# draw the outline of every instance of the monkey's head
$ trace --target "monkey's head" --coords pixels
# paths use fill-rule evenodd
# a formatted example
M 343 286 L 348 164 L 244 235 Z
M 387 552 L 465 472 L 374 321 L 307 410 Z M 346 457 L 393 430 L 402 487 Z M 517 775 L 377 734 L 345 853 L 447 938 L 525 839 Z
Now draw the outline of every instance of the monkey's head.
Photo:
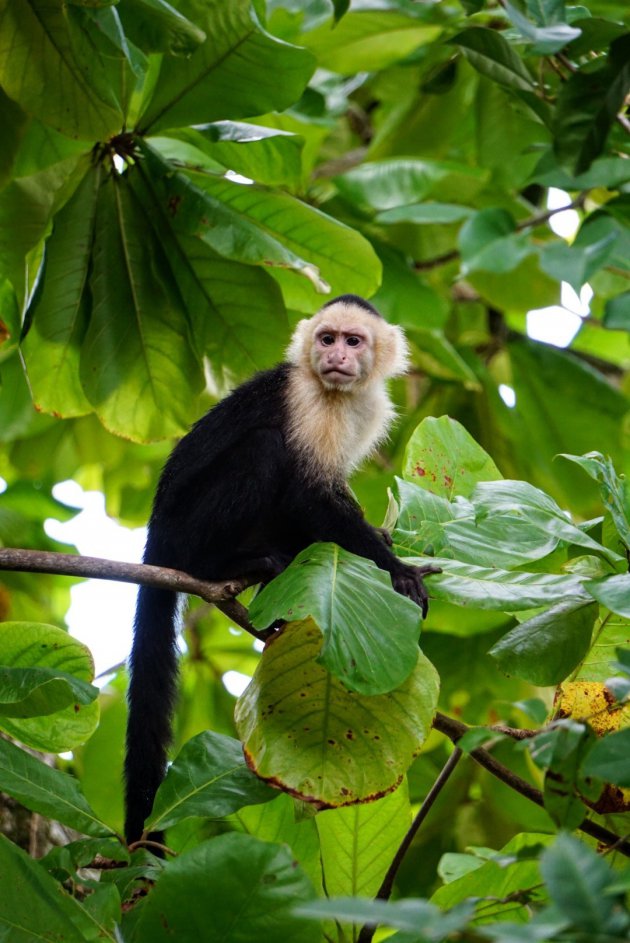
M 287 360 L 315 375 L 326 389 L 350 392 L 367 384 L 405 373 L 408 368 L 408 347 L 402 328 L 388 324 L 371 304 L 358 296 L 343 295 L 325 304 L 312 318 L 299 321 L 287 351 Z

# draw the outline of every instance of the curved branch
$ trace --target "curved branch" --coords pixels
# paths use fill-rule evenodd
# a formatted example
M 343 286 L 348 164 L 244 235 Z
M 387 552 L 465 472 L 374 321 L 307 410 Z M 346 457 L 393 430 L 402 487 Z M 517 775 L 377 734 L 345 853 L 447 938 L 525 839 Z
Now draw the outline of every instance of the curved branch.
M 71 554 L 10 548 L 0 548 L 0 570 L 46 573 L 132 583 L 196 595 L 205 601 L 214 604 L 237 624 L 255 637 L 264 640 L 267 634 L 258 632 L 249 621 L 246 608 L 233 597 L 260 580 L 253 578 L 237 578 L 225 581 L 206 582 L 174 569 L 144 564 L 136 564 Z
M 470 756 L 480 765 L 497 778 L 514 790 L 538 805 L 544 808 L 544 801 L 542 792 L 499 762 L 485 749 L 480 747 L 470 751 Z M 619 836 L 589 819 L 585 818 L 577 828 L 606 845 L 612 846 L 626 856 L 630 858 L 630 841 L 620 838 Z M 445 734 L 455 745 L 470 728 L 465 724 L 438 712 L 435 717 L 432 727 Z

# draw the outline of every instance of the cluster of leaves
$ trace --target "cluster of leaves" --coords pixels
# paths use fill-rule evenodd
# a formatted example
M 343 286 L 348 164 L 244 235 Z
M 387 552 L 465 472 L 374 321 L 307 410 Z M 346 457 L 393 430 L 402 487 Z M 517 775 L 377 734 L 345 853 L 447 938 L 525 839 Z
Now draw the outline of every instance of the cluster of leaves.
M 189 823 L 178 859 L 165 863 L 144 850 L 130 852 L 118 841 L 113 815 L 95 812 L 75 776 L 48 766 L 10 741 L 0 739 L 0 788 L 27 807 L 89 836 L 33 862 L 5 838 L 1 852 L 9 891 L 0 918 L 33 936 L 39 927 L 64 925 L 72 940 L 100 935 L 113 938 L 117 926 L 134 940 L 193 937 L 207 919 L 206 902 L 211 888 L 213 919 L 234 939 L 321 938 L 320 919 L 328 939 L 347 940 L 343 925 L 380 923 L 401 931 L 401 939 L 441 940 L 475 925 L 476 938 L 509 941 L 515 907 L 521 922 L 530 907 L 536 915 L 520 932 L 525 940 L 564 939 L 568 930 L 589 939 L 595 928 L 609 940 L 626 939 L 630 914 L 623 906 L 629 871 L 620 874 L 564 831 L 554 844 L 550 835 L 522 832 L 496 854 L 482 849 L 444 855 L 439 870 L 444 883 L 430 898 L 388 905 L 359 899 L 375 895 L 410 825 L 410 796 L 405 773 L 426 740 L 438 702 L 439 679 L 427 656 L 417 651 L 418 609 L 396 595 L 373 564 L 330 545 L 317 545 L 302 554 L 254 599 L 249 612 L 261 626 L 282 616 L 292 621 L 267 647 L 236 710 L 237 739 L 206 730 L 185 742 L 159 791 L 147 826 L 156 832 Z M 598 453 L 575 459 L 600 482 L 608 530 L 601 541 L 603 519 L 576 526 L 545 493 L 523 483 L 504 481 L 490 458 L 454 420 L 425 420 L 408 443 L 404 478 L 398 482 L 394 540 L 408 560 L 429 538 L 443 573 L 429 577 L 438 605 L 511 615 L 511 626 L 489 652 L 501 670 L 542 687 L 559 686 L 551 720 L 541 700 L 519 705 L 538 723 L 518 745 L 541 771 L 548 829 L 572 830 L 608 812 L 625 820 L 629 787 L 627 707 L 630 690 L 630 658 L 620 645 L 627 640 L 629 585 L 626 562 L 610 545 L 628 548 L 630 509 L 625 483 Z M 89 653 L 59 628 L 26 623 L 5 623 L 0 638 L 0 719 L 3 730 L 25 745 L 52 752 L 76 747 L 90 736 L 98 719 Z M 493 749 L 508 733 L 477 726 L 460 739 L 460 748 L 473 752 L 490 739 Z M 128 864 L 91 881 L 77 873 L 97 855 Z M 137 880 L 156 882 L 145 901 L 124 915 Z M 58 896 L 59 879 L 92 889 L 86 900 Z M 328 811 L 296 819 L 296 798 Z M 28 908 L 20 891 L 26 880 L 38 897 L 38 909 Z M 473 527 L 480 528 L 476 563 L 466 559 Z M 207 820 L 222 820 L 224 834 L 206 839 Z M 576 887 L 567 890 L 567 874 L 573 875 Z

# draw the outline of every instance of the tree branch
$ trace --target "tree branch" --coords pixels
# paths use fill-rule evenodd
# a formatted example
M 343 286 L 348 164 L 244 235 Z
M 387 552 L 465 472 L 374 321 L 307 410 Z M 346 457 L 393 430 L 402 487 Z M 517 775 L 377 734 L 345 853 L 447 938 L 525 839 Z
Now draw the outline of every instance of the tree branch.
M 470 756 L 490 773 L 510 787 L 536 804 L 544 808 L 544 802 L 542 792 L 510 770 L 498 761 L 484 748 L 477 748 L 469 752 Z M 589 819 L 585 818 L 577 828 L 595 838 L 600 842 L 609 846 L 614 844 L 616 849 L 626 856 L 630 858 L 630 841 L 620 838 L 619 836 Z M 445 734 L 455 745 L 470 728 L 465 724 L 438 712 L 433 723 L 433 728 Z
M 259 580 L 252 578 L 243 578 L 212 582 L 202 581 L 178 570 L 145 564 L 136 564 L 78 555 L 11 548 L 0 548 L 0 570 L 46 573 L 133 583 L 195 595 L 207 602 L 214 604 L 231 619 L 253 636 L 264 641 L 267 633 L 257 631 L 250 623 L 246 609 L 234 597 Z

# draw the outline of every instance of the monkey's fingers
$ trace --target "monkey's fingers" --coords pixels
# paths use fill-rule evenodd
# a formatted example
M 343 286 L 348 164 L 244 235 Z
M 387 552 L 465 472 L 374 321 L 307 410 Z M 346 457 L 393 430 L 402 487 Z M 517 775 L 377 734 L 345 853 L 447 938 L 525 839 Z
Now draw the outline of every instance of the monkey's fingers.
M 387 528 L 383 527 L 375 527 L 378 534 L 387 546 L 392 547 L 393 545 L 393 540 L 390 532 Z

